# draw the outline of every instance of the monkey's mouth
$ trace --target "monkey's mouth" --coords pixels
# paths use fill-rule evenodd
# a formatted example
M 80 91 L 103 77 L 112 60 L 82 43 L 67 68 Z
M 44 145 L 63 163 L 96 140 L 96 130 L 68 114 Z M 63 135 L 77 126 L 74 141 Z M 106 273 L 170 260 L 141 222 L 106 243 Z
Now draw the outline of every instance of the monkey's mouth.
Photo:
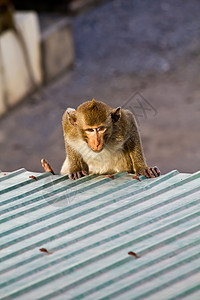
M 103 147 L 100 147 L 102 148 L 96 149 L 91 148 L 92 151 L 96 153 L 98 153 L 102 151 L 103 149 Z
M 93 152 L 98 153 L 102 151 L 104 147 L 104 144 L 102 143 L 98 145 L 94 145 L 88 142 L 89 143 L 87 143 L 89 147 Z

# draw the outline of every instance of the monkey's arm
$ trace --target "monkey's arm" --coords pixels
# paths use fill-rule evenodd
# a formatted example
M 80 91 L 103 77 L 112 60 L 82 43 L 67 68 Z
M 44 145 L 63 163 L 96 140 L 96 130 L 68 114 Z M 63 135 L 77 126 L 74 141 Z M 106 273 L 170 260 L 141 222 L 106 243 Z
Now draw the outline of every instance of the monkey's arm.
M 133 115 L 131 114 L 130 120 L 131 126 L 131 133 L 130 138 L 128 141 L 127 145 L 129 149 L 129 153 L 133 164 L 134 170 L 137 175 L 144 175 L 148 178 L 152 178 L 157 177 L 160 175 L 160 171 L 157 167 L 149 168 L 147 164 L 144 156 L 141 139 L 139 133 L 138 129 L 137 124 Z
M 74 150 L 72 146 L 70 146 L 68 141 L 72 140 L 76 135 L 77 137 L 77 131 L 76 127 L 72 126 L 73 125 L 69 122 L 68 113 L 71 111 L 76 111 L 73 109 L 69 109 L 69 107 L 63 115 L 63 121 L 62 121 L 64 137 L 66 152 L 66 158 L 62 166 L 60 173 L 62 174 L 66 174 L 68 175 L 70 179 L 74 180 L 82 177 L 86 175 L 88 175 L 88 167 L 87 165 L 83 160 L 81 156 L 78 152 Z
M 66 141 L 66 149 L 67 155 L 65 160 L 62 166 L 60 174 L 68 174 L 69 178 L 73 180 L 79 179 L 80 178 L 86 175 L 88 175 L 88 167 L 86 163 L 83 160 L 79 153 L 77 153 Z

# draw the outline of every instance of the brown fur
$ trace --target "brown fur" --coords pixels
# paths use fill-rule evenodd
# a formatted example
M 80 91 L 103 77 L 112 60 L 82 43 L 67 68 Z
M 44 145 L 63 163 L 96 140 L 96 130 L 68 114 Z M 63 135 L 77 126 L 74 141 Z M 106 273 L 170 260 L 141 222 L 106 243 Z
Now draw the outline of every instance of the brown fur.
M 82 104 L 77 108 L 77 118 L 79 119 L 81 118 L 86 125 L 87 123 L 87 126 L 92 126 L 97 125 L 103 123 L 107 120 L 109 112 L 108 110 L 108 106 L 102 102 L 97 102 L 93 99 L 92 101 L 89 101 Z

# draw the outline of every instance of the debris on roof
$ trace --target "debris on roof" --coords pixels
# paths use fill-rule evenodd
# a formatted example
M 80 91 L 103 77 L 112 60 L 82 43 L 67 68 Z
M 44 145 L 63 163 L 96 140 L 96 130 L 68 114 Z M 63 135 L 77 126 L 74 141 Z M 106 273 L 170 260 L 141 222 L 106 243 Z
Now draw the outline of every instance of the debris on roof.
M 0 287 L 1 299 L 90 299 L 146 299 L 150 300 L 163 299 L 200 299 L 200 195 L 200 172 L 192 174 L 183 174 L 175 170 L 157 178 L 147 179 L 142 175 L 139 182 L 126 173 L 115 174 L 114 179 L 104 176 L 90 175 L 75 181 L 69 180 L 67 176 L 53 175 L 49 172 L 45 173 L 35 173 L 22 169 L 9 173 L 0 173 L 0 220 L 1 224 L 0 231 L 1 242 Z

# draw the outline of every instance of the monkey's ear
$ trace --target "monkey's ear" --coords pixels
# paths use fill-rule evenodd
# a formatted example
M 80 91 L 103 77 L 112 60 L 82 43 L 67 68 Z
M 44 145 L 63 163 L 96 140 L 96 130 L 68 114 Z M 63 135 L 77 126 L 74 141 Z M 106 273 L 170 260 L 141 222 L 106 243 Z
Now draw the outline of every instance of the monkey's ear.
M 68 119 L 73 126 L 77 126 L 77 121 L 76 110 L 72 108 L 68 108 L 66 111 L 68 115 Z
M 121 115 L 121 107 L 119 107 L 115 109 L 111 112 L 111 117 L 113 122 L 115 123 L 116 122 L 120 119 Z

